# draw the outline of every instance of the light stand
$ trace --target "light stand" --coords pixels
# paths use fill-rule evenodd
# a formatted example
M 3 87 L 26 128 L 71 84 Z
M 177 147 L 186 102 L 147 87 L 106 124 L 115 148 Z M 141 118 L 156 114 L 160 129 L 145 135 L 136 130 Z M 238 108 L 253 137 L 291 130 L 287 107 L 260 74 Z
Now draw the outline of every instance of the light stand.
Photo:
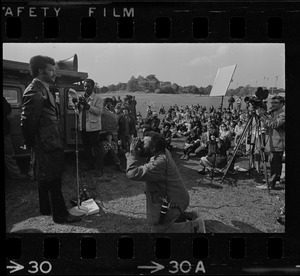
M 74 107 L 75 123 L 75 137 L 76 155 L 76 174 L 77 192 L 77 206 L 74 207 L 69 210 L 70 214 L 71 214 L 78 217 L 86 215 L 88 212 L 88 208 L 81 206 L 80 196 L 79 177 L 79 162 L 78 143 L 78 128 L 77 117 L 78 109 L 75 103 Z

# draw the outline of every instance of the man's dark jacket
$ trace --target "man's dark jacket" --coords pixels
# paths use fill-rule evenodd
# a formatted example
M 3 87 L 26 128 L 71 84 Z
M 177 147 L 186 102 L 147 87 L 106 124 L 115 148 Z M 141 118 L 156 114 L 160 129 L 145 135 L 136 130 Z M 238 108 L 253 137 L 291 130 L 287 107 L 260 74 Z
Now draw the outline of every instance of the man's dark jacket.
M 62 136 L 59 123 L 59 110 L 54 97 L 47 89 L 40 80 L 34 79 L 30 85 L 26 89 L 23 96 L 23 101 L 21 119 L 21 126 L 26 146 L 32 149 L 33 166 L 35 178 L 39 181 L 48 182 L 60 179 L 62 174 L 64 161 L 63 156 L 63 151 Z

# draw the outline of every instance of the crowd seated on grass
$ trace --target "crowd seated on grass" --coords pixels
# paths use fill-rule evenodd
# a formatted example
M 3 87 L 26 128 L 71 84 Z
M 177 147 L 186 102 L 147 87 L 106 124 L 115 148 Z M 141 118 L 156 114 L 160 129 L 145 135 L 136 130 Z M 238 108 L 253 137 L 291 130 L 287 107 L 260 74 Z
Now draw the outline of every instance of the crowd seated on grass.
M 213 107 L 215 106 L 206 107 L 199 104 L 188 106 L 179 105 L 175 104 L 167 109 L 162 105 L 158 113 L 151 105 L 147 105 L 146 117 L 142 118 L 141 112 L 135 112 L 136 100 L 134 105 L 131 96 L 127 94 L 124 100 L 114 98 L 105 100 L 106 107 L 120 116 L 120 125 L 123 130 L 122 122 L 126 116 L 136 123 L 136 127 L 144 132 L 149 131 L 154 131 L 162 134 L 166 140 L 168 149 L 172 151 L 172 139 L 181 138 L 185 138 L 185 142 L 181 158 L 183 160 L 187 160 L 192 156 L 203 161 L 207 165 L 203 158 L 208 158 L 212 151 L 209 147 L 211 140 L 211 134 L 215 133 L 216 139 L 221 141 L 222 146 L 221 151 L 227 155 L 237 144 L 242 134 L 251 113 L 248 106 L 244 109 L 233 107 Z M 120 135 L 119 139 L 128 147 L 129 134 Z M 224 165 L 224 155 L 223 162 L 217 162 Z M 130 134 L 135 133 L 131 129 Z

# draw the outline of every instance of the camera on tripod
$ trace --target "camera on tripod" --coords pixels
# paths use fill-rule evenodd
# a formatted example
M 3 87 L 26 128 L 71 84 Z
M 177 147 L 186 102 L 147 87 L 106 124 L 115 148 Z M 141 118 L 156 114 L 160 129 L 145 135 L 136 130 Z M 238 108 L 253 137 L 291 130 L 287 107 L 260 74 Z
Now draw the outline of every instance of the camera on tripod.
M 255 96 L 253 96 L 245 97 L 244 100 L 245 102 L 249 102 L 255 110 L 256 109 L 261 108 L 265 109 L 266 107 L 263 101 L 264 100 L 268 98 L 269 91 L 267 89 L 263 90 L 262 87 L 259 87 L 255 93 Z

